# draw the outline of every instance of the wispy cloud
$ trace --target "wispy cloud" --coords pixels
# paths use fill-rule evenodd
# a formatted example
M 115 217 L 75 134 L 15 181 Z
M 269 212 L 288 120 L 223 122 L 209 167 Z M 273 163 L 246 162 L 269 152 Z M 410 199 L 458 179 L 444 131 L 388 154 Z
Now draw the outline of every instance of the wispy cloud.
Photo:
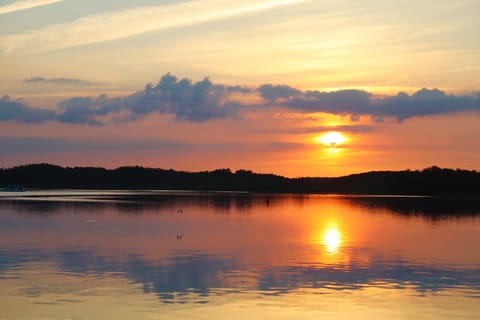
M 23 34 L 9 35 L 0 39 L 0 49 L 5 52 L 12 52 L 18 50 L 25 49 L 29 52 L 43 52 L 130 37 L 146 32 L 162 30 L 195 25 L 217 20 L 271 9 L 301 2 L 305 0 L 245 0 L 241 1 L 221 0 L 194 0 L 177 4 L 162 6 L 144 7 L 83 17 L 71 23 L 55 24 Z
M 258 87 L 227 86 L 213 83 L 207 78 L 197 82 L 186 79 L 181 79 L 166 73 L 156 85 L 148 84 L 144 89 L 125 97 L 110 98 L 104 95 L 95 98 L 87 97 L 75 97 L 59 103 L 57 112 L 32 108 L 19 100 L 13 101 L 5 95 L 0 101 L 0 121 L 43 122 L 53 120 L 65 123 L 96 125 L 103 125 L 110 121 L 125 122 L 134 121 L 155 113 L 172 115 L 179 121 L 201 122 L 213 119 L 238 118 L 247 110 L 260 112 L 264 109 L 275 106 L 305 114 L 319 112 L 347 116 L 354 122 L 362 116 L 370 116 L 374 121 L 381 122 L 385 119 L 393 119 L 399 122 L 414 117 L 456 113 L 466 111 L 480 111 L 480 93 L 476 95 L 449 95 L 438 89 L 422 89 L 410 95 L 401 91 L 398 95 L 378 97 L 366 91 L 353 89 L 328 92 L 316 91 L 304 91 L 284 85 L 265 84 Z M 241 95 L 257 96 L 256 102 L 242 101 Z M 351 127 L 352 130 L 363 130 L 363 127 Z
M 48 83 L 59 85 L 67 85 L 86 86 L 94 84 L 91 82 L 79 79 L 69 78 L 54 78 L 34 77 L 30 77 L 32 78 L 25 79 L 22 81 L 29 83 L 35 83 L 39 84 Z
M 19 11 L 35 8 L 36 7 L 48 5 L 60 2 L 62 2 L 65 0 L 20 0 L 22 1 L 17 1 L 8 5 L 0 6 L 0 15 L 2 14 L 6 14 L 14 12 Z
M 361 125 L 354 124 L 350 125 L 325 126 L 298 127 L 288 128 L 288 127 L 273 129 L 269 128 L 265 132 L 273 133 L 290 134 L 305 134 L 326 132 L 333 131 L 338 131 L 348 133 L 367 133 L 377 131 L 378 127 L 374 125 Z
M 62 151 L 97 150 L 122 150 L 126 149 L 130 150 L 153 149 L 177 149 L 191 147 L 194 145 L 185 142 L 153 139 L 135 139 L 129 140 L 113 141 L 98 139 L 64 138 L 52 137 L 22 136 L 8 136 L 6 137 L 0 137 L 0 149 L 4 152 L 39 152 Z

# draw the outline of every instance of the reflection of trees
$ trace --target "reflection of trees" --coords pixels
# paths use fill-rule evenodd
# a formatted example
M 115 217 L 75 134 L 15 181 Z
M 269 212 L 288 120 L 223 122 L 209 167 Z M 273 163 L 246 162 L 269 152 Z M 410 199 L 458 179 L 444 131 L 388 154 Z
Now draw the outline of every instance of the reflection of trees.
M 5 212 L 10 212 L 45 216 L 69 212 L 74 213 L 101 213 L 107 211 L 114 211 L 124 214 L 142 214 L 157 213 L 163 211 L 175 213 L 178 209 L 182 209 L 187 207 L 213 209 L 215 213 L 227 214 L 235 210 L 236 213 L 252 213 L 255 209 L 268 207 L 272 209 L 276 207 L 285 205 L 288 200 L 301 207 L 307 205 L 312 201 L 321 201 L 322 196 L 297 194 L 291 195 L 240 193 L 220 193 L 212 192 L 198 193 L 194 192 L 178 193 L 137 192 L 130 194 L 106 195 L 91 195 L 87 197 L 72 197 L 67 201 L 62 201 L 59 196 L 58 201 L 46 200 L 4 200 L 0 201 L 0 208 Z M 339 201 L 346 201 L 355 206 L 365 207 L 374 209 L 385 208 L 395 214 L 407 217 L 418 216 L 433 220 L 474 217 L 480 215 L 480 198 L 404 197 L 338 196 Z
M 430 197 L 349 197 L 348 199 L 353 205 L 375 209 L 384 208 L 395 214 L 407 217 L 417 216 L 432 220 L 438 220 L 455 218 L 460 219 L 470 217 L 476 217 L 480 215 L 480 199 L 472 198 L 452 198 Z
M 102 203 L 88 202 L 74 202 L 52 201 L 30 200 L 25 201 L 19 200 L 2 200 L 0 203 L 0 210 L 3 212 L 11 212 L 17 214 L 28 214 L 38 216 L 48 216 L 56 214 L 84 212 L 95 213 L 100 213 L 105 207 Z
M 274 207 L 281 204 L 284 198 L 280 195 L 266 195 L 246 193 L 197 193 L 193 192 L 185 193 L 161 193 L 149 192 L 143 193 L 137 192 L 130 194 L 108 195 L 109 196 L 96 195 L 84 196 L 80 197 L 76 196 L 69 196 L 67 201 L 61 201 L 65 200 L 65 196 L 43 200 L 32 198 L 28 200 L 4 200 L 0 201 L 0 208 L 17 213 L 21 213 L 37 215 L 47 215 L 58 214 L 68 212 L 83 212 L 81 211 L 101 213 L 108 210 L 113 210 L 123 214 L 133 214 L 154 213 L 160 211 L 166 211 L 177 212 L 177 209 L 186 207 L 209 208 L 214 208 L 216 213 L 228 213 L 234 209 L 239 213 L 249 213 L 256 207 L 263 207 L 267 206 L 267 198 L 269 207 Z

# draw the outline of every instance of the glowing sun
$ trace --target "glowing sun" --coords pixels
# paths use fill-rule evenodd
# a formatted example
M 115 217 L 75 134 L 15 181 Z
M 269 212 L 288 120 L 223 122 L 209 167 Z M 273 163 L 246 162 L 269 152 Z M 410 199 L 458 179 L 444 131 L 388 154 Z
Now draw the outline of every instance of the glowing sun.
M 317 141 L 323 144 L 328 146 L 333 147 L 343 144 L 346 140 L 346 137 L 342 134 L 338 132 L 334 131 L 332 131 L 322 135 L 317 138 Z

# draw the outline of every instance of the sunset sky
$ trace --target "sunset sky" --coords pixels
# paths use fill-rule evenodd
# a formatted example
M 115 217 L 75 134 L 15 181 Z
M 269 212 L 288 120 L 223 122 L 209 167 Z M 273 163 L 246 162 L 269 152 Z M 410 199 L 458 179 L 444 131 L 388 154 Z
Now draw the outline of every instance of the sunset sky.
M 124 165 L 138 165 L 194 171 L 220 168 L 243 169 L 289 176 L 335 176 L 373 170 L 421 169 L 434 166 L 480 170 L 480 0 L 425 0 L 421 1 L 347 0 L 135 0 L 0 0 L 0 167 L 45 162 L 67 166 L 102 166 L 112 168 Z

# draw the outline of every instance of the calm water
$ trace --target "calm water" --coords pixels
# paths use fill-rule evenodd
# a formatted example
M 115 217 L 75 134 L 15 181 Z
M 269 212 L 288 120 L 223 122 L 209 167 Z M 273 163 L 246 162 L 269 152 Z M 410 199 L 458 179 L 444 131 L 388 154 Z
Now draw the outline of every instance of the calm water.
M 56 192 L 0 193 L 0 319 L 480 319 L 480 203 L 466 199 L 460 201 L 417 198 L 273 195 L 130 192 Z

